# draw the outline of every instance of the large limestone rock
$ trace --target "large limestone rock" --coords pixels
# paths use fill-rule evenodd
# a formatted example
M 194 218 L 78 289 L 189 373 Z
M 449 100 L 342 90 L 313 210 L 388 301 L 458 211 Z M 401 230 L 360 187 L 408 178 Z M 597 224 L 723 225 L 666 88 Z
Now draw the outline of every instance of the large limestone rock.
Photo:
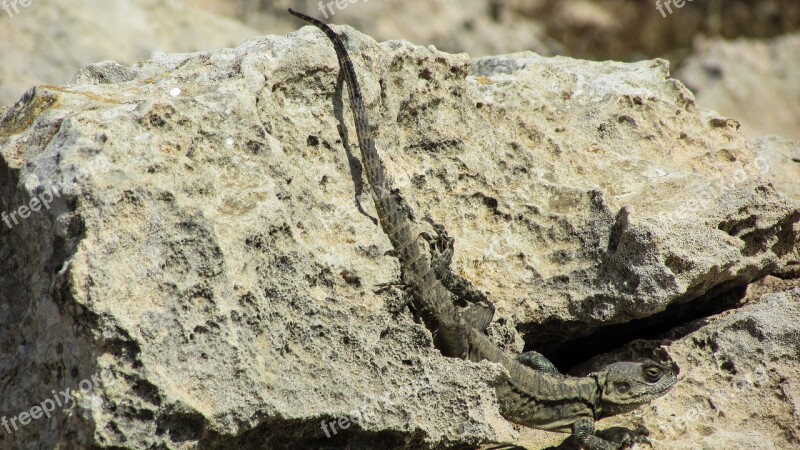
M 683 361 L 683 378 L 667 401 L 659 401 L 661 423 L 651 430 L 664 448 L 679 449 L 714 448 L 737 449 L 782 449 L 797 448 L 800 443 L 800 418 L 797 413 L 800 408 L 800 321 L 800 287 L 796 287 L 754 298 L 755 302 L 735 311 L 729 311 L 705 323 L 696 323 L 678 331 L 678 335 L 688 332 L 680 341 L 671 346 L 672 355 Z
M 0 448 L 310 448 L 348 444 L 355 448 L 418 448 L 512 442 L 535 448 L 561 443 L 565 435 L 520 429 L 500 417 L 491 383 L 503 374 L 496 365 L 443 358 L 432 346 L 429 333 L 402 308 L 402 293 L 376 286 L 399 277 L 388 240 L 354 204 L 362 175 L 346 153 L 357 153 L 354 134 L 336 130 L 343 123 L 352 131 L 349 107 L 336 87 L 338 68 L 329 42 L 315 29 L 305 28 L 295 34 L 250 40 L 238 48 L 191 54 L 163 54 L 131 68 L 108 62 L 84 68 L 68 86 L 42 86 L 30 91 L 0 119 L 0 205 L 11 225 L 0 223 L 0 350 L 0 414 L 18 419 L 16 431 L 0 434 Z M 770 274 L 786 276 L 798 268 L 798 204 L 762 178 L 762 165 L 737 129 L 737 122 L 696 106 L 691 92 L 669 76 L 665 62 L 599 63 L 524 54 L 475 60 L 400 41 L 380 43 L 344 27 L 381 151 L 400 195 L 419 219 L 426 214 L 443 224 L 456 240 L 454 270 L 488 293 L 499 308 L 492 336 L 509 349 L 540 348 L 564 368 L 651 331 L 677 333 L 673 347 L 678 365 L 713 368 L 715 353 L 691 348 L 694 337 L 673 328 L 727 305 L 749 283 Z M 797 347 L 798 337 L 765 317 L 774 312 L 792 318 L 796 293 L 767 298 L 719 326 L 732 336 L 722 350 L 743 360 L 754 355 L 756 343 L 735 347 L 736 323 L 756 323 L 775 357 L 766 367 L 786 372 L 796 363 L 780 352 Z M 607 423 L 648 426 L 660 448 L 684 448 L 696 431 L 664 432 L 677 414 L 701 403 L 686 386 L 635 413 Z M 69 387 L 76 396 L 46 417 L 20 424 L 20 415 Z M 793 418 L 789 394 L 763 405 L 784 421 Z M 741 431 L 742 423 L 731 420 L 713 429 L 718 436 Z M 777 442 L 798 442 L 794 436 L 762 427 Z M 785 377 L 787 392 L 796 392 L 796 378 Z M 368 214 L 373 208 L 366 195 L 359 200 Z M 701 377 L 690 368 L 683 380 Z

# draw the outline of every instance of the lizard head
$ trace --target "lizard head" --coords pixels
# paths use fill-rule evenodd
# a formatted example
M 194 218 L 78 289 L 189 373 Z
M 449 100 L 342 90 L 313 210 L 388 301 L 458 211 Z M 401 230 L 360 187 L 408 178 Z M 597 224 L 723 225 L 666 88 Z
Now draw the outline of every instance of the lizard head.
M 619 362 L 611 364 L 595 374 L 600 390 L 600 402 L 599 409 L 600 417 L 604 417 L 622 413 L 632 410 L 645 403 L 666 393 L 676 384 L 678 370 L 675 364 L 662 364 L 648 359 L 641 362 Z

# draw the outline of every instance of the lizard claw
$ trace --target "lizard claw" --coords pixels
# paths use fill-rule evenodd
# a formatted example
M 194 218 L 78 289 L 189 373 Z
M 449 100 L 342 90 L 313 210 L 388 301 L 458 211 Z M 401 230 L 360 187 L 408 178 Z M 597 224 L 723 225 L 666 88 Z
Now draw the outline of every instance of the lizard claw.
M 419 236 L 424 238 L 428 243 L 432 259 L 440 271 L 445 270 L 450 267 L 454 251 L 454 239 L 450 237 L 443 225 L 436 223 L 430 216 L 426 216 L 422 219 L 430 224 L 433 228 L 435 236 L 431 236 L 429 233 L 425 232 L 420 233 Z
M 492 304 L 485 295 L 467 281 L 455 275 L 450 268 L 454 254 L 454 238 L 450 237 L 444 226 L 435 222 L 430 216 L 426 216 L 422 218 L 432 226 L 434 235 L 423 232 L 418 235 L 423 238 L 429 243 L 430 263 L 436 276 L 457 299 L 456 305 L 463 308 L 467 304 L 484 302 L 486 306 Z M 488 317 L 487 326 L 493 316 L 494 308 L 491 306 L 491 312 Z
M 435 244 L 435 238 L 428 233 L 426 232 L 420 232 L 417 237 L 417 239 L 423 238 L 428 243 L 431 248 L 433 248 Z
M 625 448 L 632 447 L 636 444 L 646 445 L 652 448 L 652 444 L 646 436 L 640 434 L 632 433 L 625 437 L 624 444 L 625 442 L 626 447 L 622 447 Z
M 640 427 L 635 430 L 631 430 L 626 428 L 615 428 L 617 427 L 607 430 L 602 433 L 604 438 L 616 445 L 615 449 L 625 449 L 632 448 L 634 445 L 639 444 L 646 445 L 652 447 L 652 444 L 647 437 L 649 433 L 647 429 L 643 427 Z

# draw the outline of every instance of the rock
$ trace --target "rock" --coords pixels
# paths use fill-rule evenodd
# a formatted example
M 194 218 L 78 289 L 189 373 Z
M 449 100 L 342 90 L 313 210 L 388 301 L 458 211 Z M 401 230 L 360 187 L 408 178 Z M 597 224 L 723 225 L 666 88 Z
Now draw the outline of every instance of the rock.
M 696 94 L 699 104 L 714 109 L 727 116 L 734 117 L 742 123 L 742 130 L 748 137 L 755 138 L 763 135 L 774 134 L 800 141 L 800 104 L 797 100 L 800 96 L 800 64 L 796 56 L 800 50 L 800 34 L 791 34 L 768 40 L 740 39 L 735 41 L 713 40 L 700 40 L 693 54 L 677 74 Z
M 748 146 L 754 154 L 756 163 L 763 174 L 763 178 L 784 195 L 795 200 L 800 200 L 800 147 L 799 143 L 776 136 L 763 136 L 749 141 Z M 787 278 L 800 278 L 800 265 L 795 262 L 787 265 L 775 275 Z M 794 243 L 794 254 L 798 255 L 798 244 Z M 800 259 L 795 255 L 794 261 Z
M 443 358 L 432 346 L 430 334 L 403 309 L 401 293 L 377 287 L 400 276 L 387 239 L 353 203 L 361 177 L 343 150 L 356 151 L 349 107 L 336 90 L 338 67 L 329 42 L 314 28 L 248 41 L 236 48 L 188 54 L 156 54 L 151 60 L 129 67 L 109 62 L 85 67 L 68 86 L 41 86 L 30 91 L 0 119 L 0 210 L 17 218 L 0 226 L 0 321 L 9 331 L 0 337 L 0 414 L 13 418 L 69 387 L 77 396 L 51 415 L 0 436 L 0 448 L 108 447 L 121 448 L 311 448 L 334 445 L 358 448 L 422 448 L 516 441 L 535 448 L 560 443 L 566 435 L 518 429 L 500 417 L 492 385 L 503 373 L 496 365 Z M 376 141 L 402 199 L 413 209 L 421 232 L 424 214 L 443 224 L 457 241 L 453 269 L 487 292 L 498 307 L 497 321 L 518 326 L 528 346 L 550 352 L 561 364 L 614 348 L 615 339 L 578 348 L 575 340 L 651 318 L 665 328 L 676 325 L 673 305 L 714 304 L 715 296 L 797 265 L 798 204 L 767 183 L 735 122 L 696 106 L 691 92 L 670 77 L 664 60 L 628 64 L 543 57 L 530 53 L 474 60 L 399 41 L 382 43 L 343 27 L 372 119 Z M 667 420 L 651 405 L 636 416 L 651 425 Z M 792 339 L 771 328 L 767 338 Z M 366 212 L 374 211 L 367 196 L 360 199 Z M 336 129 L 343 119 L 349 132 L 342 136 Z M 668 395 L 655 405 L 675 405 Z
M 603 428 L 643 426 L 650 431 L 649 437 L 655 450 L 715 449 L 772 449 L 795 448 L 800 444 L 800 421 L 796 416 L 800 393 L 800 375 L 796 368 L 800 353 L 800 326 L 796 319 L 800 311 L 800 284 L 797 279 L 785 280 L 769 276 L 749 286 L 739 308 L 677 326 L 666 334 L 669 352 L 681 369 L 677 386 L 670 393 L 627 415 L 610 418 L 601 422 Z M 623 347 L 612 354 L 595 358 L 586 365 L 586 370 L 618 360 L 630 350 L 633 345 Z
M 543 103 L 531 103 L 526 92 L 484 102 L 505 119 L 489 126 L 495 138 L 508 122 L 531 128 L 514 134 L 505 147 L 512 149 L 498 162 L 502 178 L 463 196 L 477 197 L 489 211 L 481 216 L 468 206 L 447 216 L 465 216 L 468 220 L 453 219 L 464 240 L 473 244 L 457 248 L 456 263 L 463 273 L 506 305 L 513 305 L 512 314 L 526 336 L 526 343 L 569 366 L 575 352 L 568 350 L 576 337 L 588 335 L 579 347 L 595 354 L 601 345 L 617 346 L 645 330 L 663 327 L 687 315 L 686 302 L 697 299 L 704 302 L 774 272 L 798 268 L 797 227 L 798 205 L 778 193 L 761 178 L 761 162 L 746 147 L 735 120 L 725 119 L 695 106 L 691 93 L 675 80 L 669 80 L 663 62 L 633 64 L 598 63 L 592 75 L 567 59 L 530 59 L 515 57 L 477 60 L 475 74 L 508 73 L 525 67 L 511 78 L 517 82 L 531 74 L 540 74 L 530 95 Z M 619 89 L 624 83 L 597 73 L 613 70 L 620 67 L 637 80 L 629 89 Z M 601 335 L 589 334 L 587 327 L 613 324 L 650 317 L 624 328 L 600 328 Z M 544 149 L 520 161 L 516 149 Z M 483 221 L 499 223 L 502 233 L 475 224 Z M 564 71 L 547 79 L 552 65 L 564 64 Z M 516 171 L 537 176 L 536 183 L 522 175 L 507 175 Z M 487 168 L 478 166 L 473 173 L 492 173 Z M 483 147 L 503 150 L 502 144 L 492 143 Z M 525 113 L 540 108 L 544 117 Z M 583 130 L 577 138 L 566 130 Z
M 558 0 L 503 0 L 509 9 L 545 27 L 545 35 L 562 45 L 560 54 L 589 59 L 608 59 L 628 61 L 659 57 L 667 59 L 677 66 L 690 54 L 693 42 L 706 36 L 717 36 L 723 39 L 750 38 L 768 39 L 797 31 L 800 25 L 800 3 L 794 0 L 727 0 L 720 2 L 657 0 L 649 1 L 625 0 L 576 0 L 567 2 Z
M 65 84 L 81 66 L 109 59 L 113 59 L 124 64 L 131 64 L 148 58 L 153 51 L 182 52 L 233 46 L 261 33 L 236 21 L 208 13 L 198 8 L 188 6 L 181 0 L 148 0 L 132 2 L 110 2 L 102 0 L 57 0 L 44 2 L 36 1 L 9 17 L 6 11 L 0 10 L 0 53 L 2 60 L 0 67 L 0 104 L 15 102 L 29 87 L 40 83 Z
M 776 136 L 763 136 L 750 140 L 748 144 L 753 152 L 765 178 L 783 194 L 795 200 L 800 200 L 800 161 L 800 143 Z
M 800 417 L 796 414 L 800 406 L 800 374 L 797 370 L 800 350 L 800 286 L 795 282 L 791 290 L 763 295 L 757 302 L 723 314 L 705 323 L 694 324 L 695 329 L 670 346 L 670 352 L 684 368 L 681 379 L 673 392 L 652 404 L 659 418 L 657 426 L 650 428 L 652 440 L 657 444 L 654 448 L 673 449 L 710 448 L 741 449 L 773 449 L 796 448 L 800 445 Z

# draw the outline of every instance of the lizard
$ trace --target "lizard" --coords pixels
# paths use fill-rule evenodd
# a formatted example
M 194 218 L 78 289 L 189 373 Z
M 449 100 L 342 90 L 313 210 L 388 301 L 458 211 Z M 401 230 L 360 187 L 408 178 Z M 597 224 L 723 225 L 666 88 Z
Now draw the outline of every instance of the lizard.
M 543 356 L 535 352 L 525 352 L 512 359 L 484 333 L 487 313 L 468 314 L 468 309 L 458 308 L 452 295 L 436 275 L 437 271 L 423 255 L 411 230 L 411 223 L 400 203 L 392 194 L 391 184 L 376 147 L 353 63 L 341 38 L 328 24 L 289 8 L 289 13 L 320 29 L 332 43 L 337 57 L 341 73 L 346 83 L 363 165 L 381 229 L 389 240 L 400 263 L 402 280 L 410 295 L 412 304 L 433 336 L 434 346 L 446 357 L 461 358 L 475 362 L 487 361 L 500 364 L 507 373 L 495 387 L 500 413 L 507 420 L 524 426 L 547 430 L 570 432 L 585 450 L 610 450 L 624 447 L 641 437 L 628 434 L 618 441 L 608 441 L 595 434 L 595 421 L 601 418 L 630 411 L 670 391 L 676 383 L 678 368 L 663 350 L 658 362 L 652 359 L 635 362 L 616 362 L 582 377 L 564 376 Z

